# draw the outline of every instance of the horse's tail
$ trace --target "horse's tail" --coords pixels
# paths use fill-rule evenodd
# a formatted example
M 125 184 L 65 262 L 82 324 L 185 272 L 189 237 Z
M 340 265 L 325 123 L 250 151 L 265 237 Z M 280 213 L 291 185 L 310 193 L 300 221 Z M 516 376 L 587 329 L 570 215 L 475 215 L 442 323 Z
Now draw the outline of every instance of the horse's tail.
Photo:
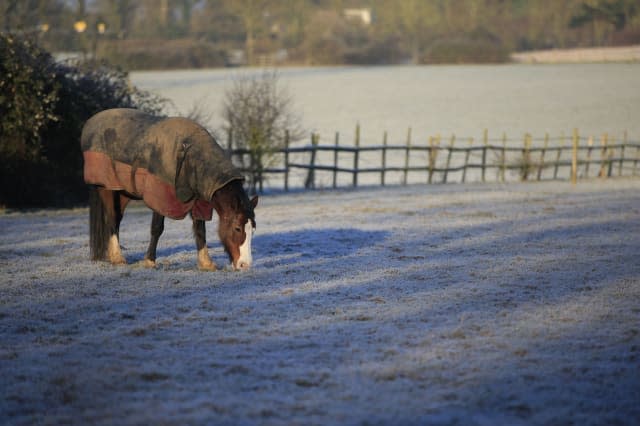
M 89 203 L 90 217 L 89 233 L 90 231 L 90 254 L 92 260 L 104 260 L 106 256 L 110 234 L 110 229 L 108 225 L 108 220 L 105 206 L 99 193 L 97 187 L 93 186 L 90 189 Z

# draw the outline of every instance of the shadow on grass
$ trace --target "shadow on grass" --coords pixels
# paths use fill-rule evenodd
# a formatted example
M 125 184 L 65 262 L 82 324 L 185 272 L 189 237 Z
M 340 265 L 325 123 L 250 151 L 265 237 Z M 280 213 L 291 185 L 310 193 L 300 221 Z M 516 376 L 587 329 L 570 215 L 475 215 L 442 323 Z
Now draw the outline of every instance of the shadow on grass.
M 268 234 L 257 234 L 252 241 L 254 258 L 263 258 L 275 256 L 287 256 L 297 259 L 333 259 L 354 254 L 357 251 L 385 240 L 390 234 L 386 231 L 365 231 L 353 228 L 328 228 L 324 229 L 314 229 L 298 230 Z M 196 256 L 195 242 L 188 244 L 181 244 L 162 248 L 162 238 L 157 251 L 157 258 L 170 257 L 183 253 Z M 209 238 L 208 245 L 213 256 L 217 257 L 222 250 L 222 245 L 213 233 Z M 143 260 L 145 252 L 137 251 L 125 254 L 129 262 L 137 262 Z M 268 262 L 264 266 L 269 266 Z

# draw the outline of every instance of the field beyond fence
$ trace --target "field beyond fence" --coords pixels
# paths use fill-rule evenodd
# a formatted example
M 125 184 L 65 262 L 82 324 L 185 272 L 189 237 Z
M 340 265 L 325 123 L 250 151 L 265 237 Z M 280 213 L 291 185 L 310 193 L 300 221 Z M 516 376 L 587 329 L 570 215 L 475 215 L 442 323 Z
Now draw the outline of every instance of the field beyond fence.
M 637 176 L 640 159 L 640 142 L 627 140 L 627 133 L 619 140 L 604 134 L 599 137 L 582 137 L 576 129 L 570 136 L 534 138 L 528 134 L 519 139 L 510 139 L 505 135 L 498 139 L 490 139 L 486 130 L 482 139 L 433 136 L 422 143 L 413 143 L 410 128 L 403 143 L 389 143 L 386 132 L 379 145 L 362 145 L 357 127 L 352 145 L 340 144 L 340 136 L 337 132 L 331 144 L 321 143 L 319 135 L 312 133 L 310 143 L 303 146 L 291 146 L 287 141 L 284 148 L 273 151 L 268 155 L 269 159 L 257 173 L 256 189 L 261 192 L 266 188 L 280 190 L 368 186 L 403 185 L 419 183 L 458 183 L 496 181 L 500 182 L 536 180 L 576 180 L 596 177 Z M 248 150 L 233 150 L 232 157 L 235 163 L 247 165 L 251 162 Z M 256 170 L 255 166 L 245 166 L 247 170 Z

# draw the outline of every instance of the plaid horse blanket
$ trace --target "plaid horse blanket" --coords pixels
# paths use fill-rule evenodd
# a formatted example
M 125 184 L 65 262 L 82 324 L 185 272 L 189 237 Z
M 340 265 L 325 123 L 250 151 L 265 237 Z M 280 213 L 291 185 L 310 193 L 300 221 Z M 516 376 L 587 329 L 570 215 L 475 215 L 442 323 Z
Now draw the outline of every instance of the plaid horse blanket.
M 211 220 L 213 207 L 211 200 L 216 191 L 233 180 L 242 180 L 243 176 L 232 164 L 223 150 L 206 130 L 192 120 L 174 117 L 166 118 L 153 116 L 134 109 L 110 109 L 99 113 L 90 118 L 82 129 L 81 144 L 84 160 L 84 179 L 86 183 L 101 186 L 110 190 L 124 191 L 133 198 L 142 199 L 148 207 L 160 214 L 175 219 L 183 219 L 189 211 L 195 219 Z

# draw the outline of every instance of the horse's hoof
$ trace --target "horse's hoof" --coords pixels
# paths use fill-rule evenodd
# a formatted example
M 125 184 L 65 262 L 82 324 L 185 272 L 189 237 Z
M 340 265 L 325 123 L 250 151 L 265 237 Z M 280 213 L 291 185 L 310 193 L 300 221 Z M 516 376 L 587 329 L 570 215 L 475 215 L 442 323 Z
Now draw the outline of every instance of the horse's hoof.
M 198 262 L 198 269 L 204 271 L 216 271 L 217 269 L 216 265 L 211 259 L 209 255 L 206 246 L 198 251 L 197 264 Z
M 113 265 L 127 265 L 127 262 L 125 258 L 123 257 L 118 257 L 120 258 L 110 259 L 110 263 Z
M 143 265 L 145 268 L 152 269 L 157 267 L 156 262 L 153 260 L 148 259 L 144 259 L 143 261 Z
M 212 262 L 209 264 L 203 264 L 205 265 L 200 264 L 199 263 L 198 268 L 200 271 L 204 271 L 213 272 L 217 270 L 217 269 L 216 265 Z

